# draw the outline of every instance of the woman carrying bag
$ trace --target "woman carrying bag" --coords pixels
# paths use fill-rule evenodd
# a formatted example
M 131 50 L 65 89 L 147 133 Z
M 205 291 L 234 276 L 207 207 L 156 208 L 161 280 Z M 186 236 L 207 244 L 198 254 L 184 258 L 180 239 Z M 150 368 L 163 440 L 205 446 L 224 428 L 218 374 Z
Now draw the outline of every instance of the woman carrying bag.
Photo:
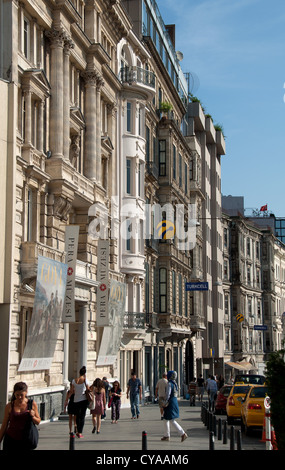
M 6 405 L 4 416 L 0 432 L 0 444 L 4 437 L 3 446 L 3 450 L 8 451 L 31 450 L 35 448 L 37 444 L 37 431 L 35 428 L 36 441 L 32 446 L 28 440 L 28 429 L 41 422 L 36 402 L 28 399 L 27 395 L 28 391 L 27 385 L 23 382 L 19 382 L 15 384 L 11 402 Z

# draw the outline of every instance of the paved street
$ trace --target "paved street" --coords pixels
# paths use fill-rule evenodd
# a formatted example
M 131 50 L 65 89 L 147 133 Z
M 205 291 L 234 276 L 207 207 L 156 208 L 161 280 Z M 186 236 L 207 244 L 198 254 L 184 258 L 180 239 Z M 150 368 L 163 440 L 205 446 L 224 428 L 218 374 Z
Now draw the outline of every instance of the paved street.
M 142 432 L 147 432 L 147 450 L 166 451 L 166 452 L 179 451 L 183 454 L 193 450 L 209 450 L 209 431 L 201 419 L 201 406 L 190 407 L 187 400 L 179 400 L 180 416 L 178 421 L 189 436 L 182 444 L 179 436 L 172 429 L 170 442 L 160 441 L 163 434 L 163 423 L 160 418 L 158 405 L 153 404 L 141 406 L 140 420 L 131 420 L 130 408 L 124 407 L 121 411 L 121 418 L 117 424 L 112 424 L 110 418 L 110 410 L 107 410 L 107 419 L 102 424 L 100 434 L 92 434 L 92 424 L 89 411 L 87 415 L 82 439 L 75 438 L 74 445 L 74 450 L 80 450 L 111 451 L 110 455 L 115 455 L 113 451 L 127 451 L 142 450 Z M 40 437 L 38 450 L 69 450 L 69 429 L 67 420 L 60 420 L 40 425 Z M 257 433 L 248 438 L 242 437 L 242 450 L 265 450 L 265 444 L 260 441 L 262 433 Z M 223 444 L 223 439 L 218 441 L 218 435 L 214 439 L 214 450 L 230 450 L 230 441 L 229 436 L 227 444 Z M 238 424 L 235 429 L 241 429 Z

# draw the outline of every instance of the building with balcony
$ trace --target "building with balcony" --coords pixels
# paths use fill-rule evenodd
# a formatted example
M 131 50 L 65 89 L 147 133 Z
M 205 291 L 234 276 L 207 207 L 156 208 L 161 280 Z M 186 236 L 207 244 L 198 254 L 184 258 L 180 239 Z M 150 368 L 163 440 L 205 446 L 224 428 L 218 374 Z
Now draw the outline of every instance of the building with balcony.
M 284 335 L 283 315 L 284 309 L 284 245 L 274 234 L 274 229 L 269 226 L 265 227 L 265 222 L 258 217 L 247 218 L 243 216 L 243 204 L 238 204 L 236 198 L 225 197 L 225 208 L 223 212 L 223 279 L 224 301 L 225 346 L 224 357 L 226 378 L 233 374 L 232 363 L 241 371 L 244 366 L 253 373 L 263 374 L 265 369 L 265 363 L 270 353 L 282 348 L 282 342 Z
M 0 125 L 2 218 L 4 228 L 0 240 L 3 257 L 0 278 L 0 359 L 3 373 L 0 384 L 0 414 L 16 381 L 28 381 L 30 394 L 36 398 L 43 420 L 60 413 L 65 392 L 82 365 L 86 365 L 89 380 L 101 377 L 118 378 L 124 392 L 132 369 L 142 379 L 145 399 L 152 399 L 157 380 L 165 369 L 177 369 L 181 394 L 192 377 L 212 369 L 216 360 L 222 362 L 222 341 L 221 291 L 218 281 L 222 275 L 220 208 L 220 158 L 225 152 L 223 137 L 197 103 L 189 103 L 187 77 L 183 74 L 180 63 L 181 56 L 175 49 L 175 26 L 165 26 L 155 0 L 27 0 L 0 1 L 0 26 L 6 45 L 0 49 L 0 80 L 1 97 L 7 113 L 2 113 Z M 59 322 L 52 360 L 49 367 L 24 370 L 20 367 L 28 341 L 30 328 L 36 315 L 35 299 L 40 258 L 66 264 L 68 257 L 66 235 L 71 226 L 79 229 L 77 252 L 74 268 L 74 319 Z M 108 346 L 105 335 L 117 333 L 116 324 L 101 323 L 101 283 L 102 251 L 99 243 L 102 232 L 108 242 L 108 287 L 115 281 L 124 287 L 125 299 L 114 356 L 102 356 L 102 348 Z M 185 291 L 186 282 L 207 280 L 211 289 L 206 293 Z M 193 216 L 188 207 L 195 206 L 195 243 L 185 245 L 183 236 L 189 233 Z

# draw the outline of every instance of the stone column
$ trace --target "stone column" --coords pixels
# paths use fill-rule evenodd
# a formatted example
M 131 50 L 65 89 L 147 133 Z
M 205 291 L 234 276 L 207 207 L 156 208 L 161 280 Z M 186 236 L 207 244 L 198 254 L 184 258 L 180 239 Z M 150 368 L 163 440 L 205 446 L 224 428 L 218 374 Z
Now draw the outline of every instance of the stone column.
M 63 87 L 63 154 L 65 160 L 69 160 L 70 142 L 70 49 L 74 48 L 74 44 L 71 39 L 67 39 L 64 41 L 63 58 L 63 80 L 64 78 Z
M 85 120 L 86 124 L 85 139 L 85 148 L 84 171 L 84 175 L 94 182 L 97 178 L 96 169 L 96 133 L 97 129 L 96 122 L 96 94 L 97 72 L 93 71 L 85 71 L 82 75 L 85 81 L 86 94 L 85 99 Z
M 51 88 L 50 117 L 50 149 L 52 153 L 51 157 L 54 158 L 63 157 L 63 77 L 63 51 L 65 36 L 64 31 L 59 31 L 54 29 L 46 32 L 47 37 L 51 40 L 51 70 L 50 74 Z
M 102 179 L 102 169 L 101 146 L 101 89 L 104 84 L 103 78 L 99 77 L 97 81 L 96 100 L 96 179 L 98 183 L 102 185 L 103 184 Z

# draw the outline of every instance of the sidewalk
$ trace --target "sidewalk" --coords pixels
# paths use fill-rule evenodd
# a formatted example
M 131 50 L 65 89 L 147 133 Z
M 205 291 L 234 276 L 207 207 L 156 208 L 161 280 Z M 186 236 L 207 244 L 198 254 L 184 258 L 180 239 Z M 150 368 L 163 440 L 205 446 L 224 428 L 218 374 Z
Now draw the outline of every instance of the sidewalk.
M 183 451 L 183 454 L 193 450 L 210 450 L 209 441 L 209 431 L 201 419 L 201 407 L 199 403 L 194 407 L 189 407 L 189 401 L 179 399 L 180 416 L 177 420 L 189 436 L 182 444 L 180 438 L 172 428 L 170 441 L 160 441 L 163 435 L 164 425 L 161 419 L 158 405 L 150 404 L 141 407 L 140 419 L 131 420 L 130 408 L 121 408 L 121 417 L 117 424 L 111 424 L 110 409 L 107 410 L 107 419 L 102 422 L 100 434 L 92 434 L 92 423 L 89 411 L 87 412 L 83 434 L 85 438 L 79 439 L 75 436 L 74 445 L 74 450 L 110 451 L 111 456 L 116 451 L 142 451 L 142 436 L 143 432 L 147 433 L 146 441 L 147 451 L 155 450 L 168 452 Z M 38 450 L 69 450 L 70 444 L 68 421 L 62 419 L 52 422 L 44 423 L 39 426 L 39 441 Z M 265 450 L 265 444 L 261 442 L 259 438 L 255 437 L 241 449 L 245 450 Z M 214 440 L 214 450 L 230 450 L 230 438 L 226 444 L 216 436 Z

